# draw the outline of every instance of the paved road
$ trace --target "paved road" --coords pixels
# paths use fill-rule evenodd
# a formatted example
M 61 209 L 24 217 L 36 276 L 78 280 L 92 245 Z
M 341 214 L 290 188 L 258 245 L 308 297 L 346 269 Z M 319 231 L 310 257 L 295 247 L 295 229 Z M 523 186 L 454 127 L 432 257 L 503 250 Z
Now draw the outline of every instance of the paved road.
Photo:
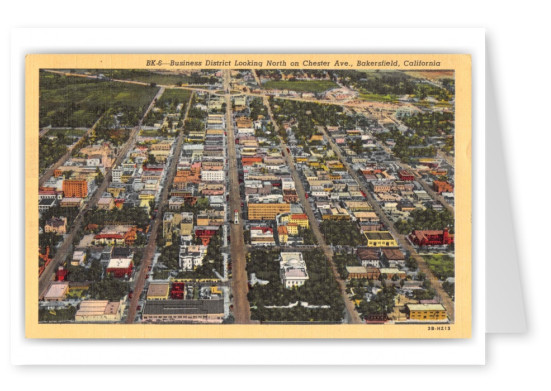
M 295 183 L 295 189 L 304 208 L 309 220 L 311 228 L 318 242 L 319 247 L 322 249 L 328 261 L 334 276 L 338 284 L 344 301 L 347 314 L 345 318 L 349 323 L 356 324 L 363 323 L 356 310 L 346 291 L 346 284 L 341 278 L 333 261 L 333 251 L 326 243 L 319 227 L 319 224 L 309 203 L 305 196 L 305 191 L 301 180 L 296 170 L 292 156 L 287 150 L 287 145 L 280 136 L 281 147 Z M 277 123 L 274 118 L 267 96 L 264 96 L 264 103 L 267 108 L 270 118 L 274 126 L 277 135 L 279 135 L 279 128 Z
M 423 257 L 420 256 L 405 235 L 399 234 L 394 225 L 388 218 L 370 192 L 361 180 L 356 172 L 352 170 L 347 161 L 342 154 L 340 149 L 332 140 L 323 127 L 318 127 L 331 147 L 340 160 L 345 166 L 350 175 L 355 179 L 364 193 L 375 212 L 391 233 L 405 250 L 409 251 L 411 257 L 416 260 L 420 271 L 424 273 L 431 282 L 439 300 L 443 304 L 447 311 L 450 321 L 454 322 L 454 304 L 450 297 L 442 288 L 439 280 L 432 273 Z
M 231 96 L 227 92 L 225 96 L 226 102 L 226 124 L 229 167 L 228 172 L 229 181 L 230 209 L 230 216 L 232 220 L 230 227 L 230 250 L 232 266 L 232 282 L 233 304 L 233 312 L 236 324 L 246 324 L 250 323 L 250 306 L 247 295 L 248 293 L 248 279 L 246 269 L 246 255 L 244 239 L 242 213 L 240 192 L 238 179 L 237 160 L 233 125 Z M 224 70 L 224 90 L 229 92 L 230 78 L 229 70 Z M 234 210 L 238 210 L 240 218 L 238 224 L 234 224 Z
M 125 322 L 129 324 L 134 323 L 138 304 L 149 272 L 149 268 L 151 264 L 157 248 L 157 235 L 163 220 L 164 211 L 167 205 L 169 192 L 175 176 L 177 167 L 182 149 L 184 137 L 183 131 L 180 130 L 171 160 L 164 183 L 160 198 L 157 207 L 157 211 L 153 225 L 149 232 L 151 233 L 144 251 L 142 257 L 140 264 L 140 271 L 135 281 L 134 288 L 134 293 L 130 302 Z M 182 123 L 187 119 L 194 93 L 192 93 L 188 102 Z
M 84 139 L 84 137 L 90 135 L 92 131 L 96 128 L 103 116 L 103 114 L 93 125 L 92 127 L 87 130 L 87 131 L 78 141 L 68 148 L 66 153 L 55 163 L 47 169 L 44 173 L 39 179 L 39 186 L 43 186 L 43 185 L 53 174 L 55 169 L 59 167 L 68 160 L 76 146 L 79 145 L 80 141 Z
M 440 158 L 444 159 L 450 166 L 455 167 L 454 158 L 454 157 L 446 153 L 439 149 L 437 152 L 437 156 Z
M 111 180 L 112 169 L 121 163 L 130 149 L 134 147 L 143 121 L 149 112 L 153 107 L 156 101 L 164 92 L 164 88 L 160 88 L 158 92 L 150 104 L 136 127 L 132 129 L 131 133 L 129 138 L 119 152 L 115 161 L 111 167 L 106 170 L 105 176 L 103 181 L 89 201 L 81 210 L 75 219 L 73 227 L 66 236 L 61 246 L 57 251 L 55 256 L 43 273 L 39 279 L 39 297 L 43 296 L 54 276 L 54 272 L 65 259 L 71 250 L 73 241 L 77 232 L 82 228 L 85 213 L 95 207 L 98 201 L 106 190 Z

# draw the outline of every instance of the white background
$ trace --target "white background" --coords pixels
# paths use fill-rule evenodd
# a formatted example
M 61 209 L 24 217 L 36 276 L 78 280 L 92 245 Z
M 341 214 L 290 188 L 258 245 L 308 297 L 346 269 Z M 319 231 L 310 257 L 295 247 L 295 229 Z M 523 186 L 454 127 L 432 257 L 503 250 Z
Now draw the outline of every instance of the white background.
M 90 389 L 109 385 L 115 386 L 136 385 L 149 389 L 162 381 L 165 386 L 244 387 L 269 385 L 288 388 L 290 384 L 311 388 L 330 384 L 331 380 L 345 387 L 377 387 L 402 386 L 411 389 L 441 388 L 462 389 L 466 386 L 521 387 L 541 380 L 543 385 L 547 384 L 549 337 L 547 330 L 549 321 L 548 291 L 545 274 L 549 255 L 545 248 L 549 236 L 546 180 L 544 158 L 549 147 L 549 125 L 546 119 L 549 92 L 548 61 L 548 14 L 535 2 L 525 1 L 510 8 L 476 1 L 463 1 L 445 7 L 443 1 L 400 1 L 372 3 L 341 1 L 337 3 L 309 2 L 303 6 L 296 1 L 276 1 L 261 6 L 257 2 L 186 4 L 182 2 L 117 5 L 114 1 L 88 3 L 86 8 L 78 9 L 76 1 L 55 3 L 12 3 L 3 10 L 0 25 L 3 31 L 2 87 L 3 108 L 9 107 L 9 37 L 11 27 L 142 27 L 146 25 L 158 27 L 199 27 L 207 25 L 221 27 L 480 27 L 487 28 L 487 52 L 496 85 L 498 103 L 510 178 L 515 224 L 521 259 L 520 265 L 528 316 L 528 334 L 520 336 L 488 336 L 487 341 L 487 365 L 483 367 L 387 367 L 337 368 L 180 368 L 166 367 L 153 370 L 107 367 L 101 368 L 101 375 L 93 368 L 47 368 L 14 367 L 9 365 L 9 324 L 3 315 L 2 351 L 4 381 L 18 387 L 58 388 L 68 386 Z M 8 223 L 4 214 L 2 250 L 7 248 Z M 0 192 L 5 210 L 9 204 L 6 177 L 4 191 Z M 5 110 L 3 136 L 21 129 L 10 129 Z M 0 155 L 3 168 L 8 167 L 8 147 L 4 146 L 5 152 Z M 7 281 L 4 277 L 1 287 L 2 298 L 9 298 Z M 44 364 L 57 353 L 53 349 L 43 357 Z M 120 351 L 120 362 L 125 363 L 125 351 Z M 7 251 L 3 251 L 5 264 L 8 260 Z M 231 360 L 231 352 L 221 352 L 226 356 Z

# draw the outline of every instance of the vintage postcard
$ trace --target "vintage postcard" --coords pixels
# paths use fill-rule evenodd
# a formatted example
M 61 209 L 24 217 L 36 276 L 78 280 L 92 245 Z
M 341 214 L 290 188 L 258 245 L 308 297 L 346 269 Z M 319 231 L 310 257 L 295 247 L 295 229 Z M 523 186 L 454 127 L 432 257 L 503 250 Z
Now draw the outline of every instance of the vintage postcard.
M 28 338 L 471 338 L 471 59 L 468 54 L 302 54 L 40 55 L 26 56 L 26 253 L 25 266 L 26 334 Z

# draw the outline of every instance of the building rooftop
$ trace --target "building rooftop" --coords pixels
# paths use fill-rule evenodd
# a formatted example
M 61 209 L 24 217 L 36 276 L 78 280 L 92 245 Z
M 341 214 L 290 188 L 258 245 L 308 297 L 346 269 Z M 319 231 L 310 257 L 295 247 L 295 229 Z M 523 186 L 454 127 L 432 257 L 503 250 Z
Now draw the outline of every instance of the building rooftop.
M 169 283 L 152 283 L 151 285 L 150 283 L 147 293 L 147 297 L 154 296 L 167 296 L 169 291 L 170 285 Z
M 132 254 L 132 249 L 128 247 L 113 247 L 111 255 L 111 258 L 129 258 Z
M 47 299 L 56 299 L 63 298 L 68 288 L 69 284 L 68 282 L 53 282 L 48 289 L 48 290 L 44 297 Z
M 390 249 L 384 248 L 386 249 L 382 249 L 382 251 L 385 257 L 389 260 L 402 260 L 406 259 L 404 254 L 401 250 L 397 249 Z
M 163 301 L 147 301 L 144 308 L 143 313 L 145 315 L 176 315 L 180 314 L 184 315 L 191 314 L 220 314 L 224 313 L 224 307 L 223 300 L 165 300 Z
M 347 272 L 351 274 L 354 273 L 366 273 L 367 271 L 366 267 L 362 266 L 347 266 L 346 268 Z
M 360 260 L 378 260 L 379 258 L 379 250 L 374 248 L 358 248 L 357 251 L 357 255 Z
M 107 267 L 108 269 L 115 268 L 120 268 L 125 269 L 129 267 L 132 261 L 132 259 L 128 258 L 116 258 L 110 260 L 108 265 Z
M 364 233 L 369 240 L 394 240 L 394 239 L 390 233 L 391 232 L 385 231 L 369 231 Z
M 120 306 L 120 302 L 110 302 L 106 300 L 85 300 L 80 303 L 79 311 L 77 311 L 76 316 L 88 316 L 109 315 L 116 314 L 118 311 Z
M 439 304 L 406 304 L 407 308 L 411 311 L 445 311 L 445 309 L 443 305 Z

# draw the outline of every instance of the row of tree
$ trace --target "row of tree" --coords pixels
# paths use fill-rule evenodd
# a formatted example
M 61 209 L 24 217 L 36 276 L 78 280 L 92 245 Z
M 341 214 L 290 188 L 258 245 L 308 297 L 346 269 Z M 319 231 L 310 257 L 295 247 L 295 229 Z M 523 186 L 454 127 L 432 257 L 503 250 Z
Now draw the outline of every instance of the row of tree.
M 438 211 L 431 209 L 422 209 L 418 208 L 409 213 L 408 220 L 400 220 L 395 223 L 395 228 L 402 234 L 407 234 L 415 230 L 441 230 L 448 228 L 451 234 L 454 232 L 454 226 L 455 222 L 453 214 L 447 210 Z

